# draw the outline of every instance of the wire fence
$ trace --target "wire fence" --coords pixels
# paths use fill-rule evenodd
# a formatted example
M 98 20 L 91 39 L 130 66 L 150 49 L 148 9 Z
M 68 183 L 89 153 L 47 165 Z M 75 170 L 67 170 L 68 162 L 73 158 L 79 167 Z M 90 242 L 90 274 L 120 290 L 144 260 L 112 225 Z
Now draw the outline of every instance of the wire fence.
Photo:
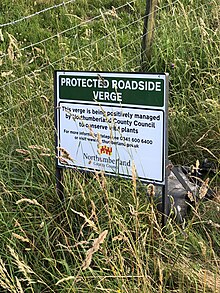
M 79 51 L 83 51 L 88 48 L 92 45 L 96 44 L 115 34 L 115 30 L 106 35 L 94 41 L 93 42 L 82 47 L 45 66 L 38 69 L 38 71 L 42 71 L 49 67 L 54 66 L 67 58 L 74 55 Z M 0 113 L 2 115 L 10 111 L 20 107 L 25 103 L 35 101 L 39 94 L 36 94 L 31 97 L 27 98 L 23 101 L 17 103 L 11 107 L 7 107 L 7 109 L 3 109 Z M 35 71 L 33 71 L 28 74 L 26 74 L 9 82 L 5 82 L 0 88 L 3 88 L 11 86 L 15 83 L 21 82 L 22 79 L 28 78 L 35 75 Z M 93 21 L 103 16 L 100 14 L 92 18 L 86 22 L 84 22 L 66 30 L 59 33 L 62 34 L 70 30 L 72 30 L 84 25 L 85 23 Z M 117 32 L 119 32 L 127 29 L 131 26 L 143 20 L 144 16 L 137 19 L 118 29 L 117 28 Z M 133 40 L 128 44 L 120 48 L 121 51 L 133 45 L 141 40 L 142 36 L 140 35 L 139 37 Z M 25 50 L 29 48 L 38 44 L 43 43 L 57 36 L 57 34 L 49 38 L 45 39 L 40 42 L 22 48 L 19 50 Z M 107 55 L 105 55 L 100 59 L 90 65 L 94 66 L 110 57 Z M 131 1 L 114 9 L 116 11 L 134 2 L 135 1 Z M 157 9 L 163 9 L 170 6 L 169 4 Z M 139 53 L 132 59 L 134 60 L 139 57 Z M 6 56 L 9 54 L 7 53 L 0 56 L 1 58 Z M 47 92 L 49 93 L 49 89 L 44 89 L 44 93 Z M 43 10 L 37 14 L 42 13 L 47 10 Z M 8 134 L 6 132 L 2 137 L 2 138 Z M 49 9 L 56 8 L 54 6 Z M 120 50 L 117 47 L 116 51 Z M 23 21 L 26 18 L 22 18 Z M 15 23 L 11 23 L 12 26 Z M 130 60 L 127 64 L 129 64 Z
M 0 87 L 1 91 L 5 91 L 7 87 L 9 91 L 13 96 L 23 79 L 28 83 L 28 78 L 35 77 L 36 73 L 40 75 L 47 69 L 52 69 L 70 58 L 78 54 L 83 53 L 88 49 L 100 43 L 106 43 L 106 40 L 110 38 L 116 34 L 120 34 L 128 30 L 133 26 L 139 26 L 139 32 L 142 28 L 142 23 L 145 16 L 138 15 L 137 19 L 132 20 L 127 24 L 117 28 L 98 38 L 74 50 L 69 53 L 65 53 L 62 57 L 47 64 L 39 67 L 35 70 L 18 77 L 13 77 L 10 81 L 10 75 L 7 77 L 8 81 L 4 82 Z M 15 48 L 18 52 L 28 50 L 26 49 L 32 48 L 40 44 L 45 44 L 45 47 L 49 41 L 71 31 L 76 30 L 85 25 L 91 23 L 108 15 L 109 15 L 109 11 L 101 13 L 100 14 L 62 31 L 57 32 L 48 38 L 43 39 L 40 41 L 21 48 Z M 39 96 L 39 88 L 36 87 L 31 95 L 16 103 L 9 107 L 7 103 L 0 108 L 0 117 L 7 114 L 12 110 L 18 109 L 23 106 L 24 103 L 34 103 Z M 58 4 L 11 22 L 5 23 L 0 25 L 1 28 L 11 25 L 11 26 L 15 25 L 19 22 L 24 21 L 53 9 L 56 9 L 62 6 L 75 2 L 75 0 L 68 1 Z M 143 36 L 140 32 L 136 37 L 132 37 L 128 44 L 115 48 L 115 53 L 129 50 L 132 46 L 135 48 L 140 47 L 141 41 Z M 140 59 L 140 51 L 138 51 L 133 57 L 128 60 L 124 60 L 122 65 L 116 66 L 113 67 L 113 71 L 120 71 L 130 64 L 135 61 L 136 67 Z M 33 119 L 29 119 L 17 127 L 12 126 L 10 130 L 6 131 L 0 137 L 2 139 L 16 130 L 24 128 L 32 123 Z M 102 62 L 112 58 L 112 55 L 104 54 L 99 60 L 91 62 L 89 65 L 90 69 L 95 67 Z M 175 19 L 171 19 L 162 25 L 157 25 L 154 29 L 155 31 L 162 28 L 164 26 L 169 26 L 172 22 L 176 22 L 178 18 L 185 17 L 184 14 L 180 13 L 181 14 L 175 15 Z M 175 4 L 179 4 L 179 0 L 169 3 L 161 7 L 157 7 L 156 12 L 165 9 L 175 7 Z M 117 13 L 121 9 L 129 6 L 136 1 L 134 0 L 114 8 L 114 12 Z M 46 94 L 50 95 L 52 92 L 51 84 L 49 84 L 42 89 L 42 95 Z M 193 13 L 210 5 L 209 4 L 203 4 L 190 11 Z M 8 57 L 8 52 L 1 55 L 0 59 Z
M 53 6 L 46 8 L 40 11 L 38 11 L 32 14 L 25 16 L 22 17 L 16 20 L 9 22 L 1 24 L 0 23 L 0 28 L 3 28 L 8 26 L 15 25 L 22 21 L 27 20 L 34 17 L 51 10 L 54 9 L 56 9 L 62 6 L 63 6 L 67 5 L 76 1 L 77 0 L 70 0 L 65 2 L 63 1 L 62 3 L 53 5 Z
M 48 68 L 48 67 L 52 67 L 66 59 L 67 58 L 76 55 L 77 52 L 82 51 L 82 52 L 86 49 L 102 41 L 103 41 L 116 33 L 115 31 L 113 31 L 96 40 L 86 45 L 82 46 L 76 50 L 74 50 L 68 54 L 42 67 L 40 67 L 36 70 L 24 75 L 9 82 L 5 82 L 4 84 L 0 86 L 0 89 L 11 85 L 14 83 L 19 82 L 23 79 L 29 77 L 34 76 L 37 72 L 41 72 Z M 143 20 L 144 16 L 143 16 L 116 30 L 118 32 L 127 30 L 129 27 Z M 127 44 L 119 49 L 122 50 L 140 42 L 143 36 L 139 35 L 136 39 L 134 39 L 128 44 Z M 167 26 L 171 23 L 175 21 L 179 18 L 184 17 L 182 16 L 184 15 L 180 14 L 179 15 L 175 15 L 175 20 L 170 20 L 161 26 L 162 25 L 159 25 L 155 28 L 153 30 L 157 30 L 163 26 Z M 97 64 L 101 61 L 108 58 L 107 54 L 97 61 L 91 64 L 93 66 Z M 196 12 L 194 11 L 199 10 L 203 7 L 205 7 L 209 4 L 204 4 L 202 5 L 201 5 L 197 8 L 191 11 L 192 12 Z M 32 46 L 36 46 L 37 44 L 45 42 L 49 40 L 51 38 L 49 38 L 42 40 L 43 41 L 30 45 Z M 171 6 L 171 4 L 167 4 L 167 5 L 157 9 L 157 11 L 164 9 L 170 6 Z M 138 52 L 133 58 L 132 60 L 136 60 L 135 59 L 140 57 L 140 52 Z M 92 21 L 101 17 L 101 14 L 89 20 Z M 83 23 L 73 27 L 73 28 L 70 29 L 74 29 L 85 24 L 84 21 Z M 30 46 L 22 48 L 19 50 L 24 50 L 28 48 Z M 125 65 L 131 63 L 131 59 L 126 63 L 124 63 Z M 122 67 L 118 67 L 113 70 L 117 71 Z M 123 5 L 117 8 L 118 9 L 125 7 L 125 5 Z M 179 1 L 174 1 L 173 5 Z M 130 1 L 129 4 L 133 2 L 135 1 Z M 67 31 L 67 30 L 64 31 L 60 33 L 63 33 Z M 3 54 L 0 58 L 4 56 Z M 54 37 L 56 36 L 51 36 Z
M 73 26 L 60 32 L 55 32 L 57 33 L 53 35 L 40 41 L 18 49 L 16 50 L 22 51 L 32 48 L 38 45 L 43 44 L 55 38 L 57 38 L 66 33 L 74 30 L 87 24 L 91 23 L 96 20 L 101 18 L 102 17 L 103 13 L 100 13 L 100 14 L 87 20 L 83 21 L 79 24 Z M 135 2 L 135 0 L 133 0 L 116 8 L 115 9 L 116 12 L 121 9 Z M 0 58 L 6 57 L 10 54 L 6 53 L 1 55 L 0 54 Z M 109 13 L 108 11 L 104 14 L 108 14 Z M 139 19 L 139 20 L 140 21 L 142 18 Z M 73 2 L 72 0 L 71 2 Z
M 112 36 L 117 32 L 118 33 L 122 31 L 125 31 L 131 27 L 131 26 L 143 21 L 143 20 L 145 16 L 142 16 L 135 20 L 122 27 L 107 34 L 86 45 L 82 46 L 78 49 L 73 51 L 59 59 L 56 60 L 45 66 L 38 68 L 39 71 L 42 71 L 62 61 L 71 56 L 74 56 L 77 52 L 82 51 L 83 53 L 83 51 L 91 46 L 96 44 Z M 102 17 L 103 13 L 100 13 L 100 14 L 92 18 L 72 27 L 66 30 L 60 32 L 48 38 L 42 40 L 38 42 L 19 49 L 19 51 L 23 51 L 30 48 L 44 43 L 65 33 L 78 28 L 81 27 L 86 24 L 94 21 Z M 26 74 L 10 82 L 7 82 L 0 86 L 0 89 L 7 86 L 20 81 L 26 77 L 29 77 L 35 74 L 36 71 L 33 71 L 28 74 Z M 132 45 L 137 41 L 141 41 L 142 37 L 141 33 L 140 36 L 136 39 L 131 41 L 130 43 L 120 49 L 127 48 L 131 45 Z M 130 5 L 132 3 L 136 1 L 134 0 L 133 1 L 127 2 L 127 3 L 116 8 L 115 7 L 115 11 L 119 10 L 125 7 Z M 156 12 L 166 8 L 170 6 L 171 4 L 168 4 L 157 8 Z M 6 53 L 2 55 L 1 54 L 0 59 L 4 57 L 8 56 L 9 53 Z M 173 5 L 179 1 L 177 0 L 173 2 L 172 6 Z M 108 57 L 106 56 L 100 60 L 103 60 Z M 135 56 L 139 58 L 139 53 Z M 154 30 L 159 28 L 158 27 L 154 29 Z

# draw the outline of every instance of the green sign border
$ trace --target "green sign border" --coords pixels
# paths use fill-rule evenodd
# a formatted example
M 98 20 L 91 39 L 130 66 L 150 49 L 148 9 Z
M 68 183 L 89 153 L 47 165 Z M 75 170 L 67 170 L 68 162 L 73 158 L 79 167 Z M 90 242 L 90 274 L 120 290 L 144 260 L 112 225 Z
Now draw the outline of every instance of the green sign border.
M 84 71 L 86 72 L 78 71 L 72 71 L 58 70 L 54 72 L 54 84 L 55 106 L 55 129 L 58 130 L 58 113 L 59 107 L 58 103 L 65 100 L 69 102 L 73 101 L 82 102 L 91 102 L 95 100 L 88 100 L 88 96 L 92 96 L 92 88 L 86 91 L 87 88 L 83 88 L 82 92 L 74 91 L 70 94 L 68 90 L 60 91 L 60 78 L 58 82 L 58 76 L 72 77 L 74 73 L 78 77 L 89 78 L 89 73 L 92 78 L 97 77 L 97 79 L 101 77 L 111 80 L 115 74 L 114 79 L 139 80 L 151 81 L 160 80 L 160 77 L 163 77 L 162 96 L 156 97 L 153 93 L 153 98 L 149 95 L 152 95 L 152 92 L 146 95 L 146 91 L 141 91 L 145 94 L 139 98 L 140 90 L 132 91 L 134 90 L 122 90 L 122 95 L 126 98 L 125 103 L 123 100 L 119 107 L 129 105 L 133 105 L 135 109 L 139 106 L 146 106 L 144 107 L 147 111 L 147 106 L 151 108 L 148 109 L 162 110 L 164 114 L 163 129 L 164 129 L 163 136 L 163 164 L 162 168 L 163 180 L 162 182 L 154 181 L 148 178 L 140 178 L 142 181 L 166 186 L 166 182 L 167 178 L 166 173 L 166 165 L 168 161 L 168 114 L 168 89 L 169 85 L 168 78 L 168 74 L 164 73 L 133 73 L 111 72 L 104 72 Z M 76 168 L 76 166 L 61 166 L 58 163 L 58 159 L 56 159 L 56 164 L 57 168 Z M 111 103 L 113 107 L 117 105 L 115 102 L 114 106 L 112 101 L 105 101 L 101 102 L 99 101 L 100 104 L 107 104 Z M 56 132 L 56 152 L 58 156 L 57 146 L 59 145 L 58 140 L 58 135 Z M 87 168 L 79 167 L 77 166 L 81 170 L 88 171 L 92 171 Z M 130 175 L 120 175 L 126 178 L 131 178 Z M 117 175 L 119 174 L 107 173 L 106 174 L 113 175 Z M 152 76 L 158 77 L 153 79 Z M 106 91 L 105 87 L 102 91 Z M 72 97 L 72 94 L 75 96 L 77 97 Z M 147 98 L 147 103 L 145 102 Z M 130 91 L 130 94 L 127 92 Z

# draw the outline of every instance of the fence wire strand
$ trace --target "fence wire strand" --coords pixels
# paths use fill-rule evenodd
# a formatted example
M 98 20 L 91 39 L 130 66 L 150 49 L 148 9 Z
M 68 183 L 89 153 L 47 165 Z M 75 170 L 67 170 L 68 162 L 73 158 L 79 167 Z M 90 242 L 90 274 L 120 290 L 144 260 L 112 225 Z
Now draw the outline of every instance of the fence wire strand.
M 89 23 L 93 22 L 93 21 L 98 19 L 101 18 L 104 13 L 100 13 L 100 14 L 90 19 L 84 21 L 79 24 L 76 25 L 72 27 L 67 29 L 60 32 L 58 32 L 52 36 L 51 36 L 33 44 L 31 44 L 27 46 L 23 47 L 19 49 L 16 49 L 15 52 L 19 51 L 23 51 L 27 49 L 32 48 L 38 45 L 42 44 L 55 38 L 57 38 L 64 34 L 65 33 L 69 32 L 82 26 Z M 127 3 L 116 8 L 115 9 L 116 11 L 121 9 L 126 6 L 134 2 L 135 2 L 135 0 L 131 0 L 133 1 L 127 2 Z M 0 58 L 3 58 L 9 55 L 10 54 L 6 53 L 0 56 Z
M 52 67 L 59 62 L 75 54 L 76 52 L 83 51 L 90 46 L 106 38 L 107 38 L 115 33 L 115 31 L 113 31 L 108 34 L 104 36 L 93 42 L 81 47 L 73 52 L 72 52 L 53 62 L 48 65 L 41 68 L 36 71 L 40 72 L 47 68 L 51 66 Z M 38 95 L 36 95 L 15 105 L 7 109 L 0 112 L 0 116 L 1 115 L 13 109 L 18 107 L 24 103 L 33 101 Z M 140 53 L 138 53 L 131 59 L 119 66 L 115 68 L 114 67 L 114 71 L 119 71 L 132 62 L 136 59 L 140 57 Z M 28 125 L 30 125 L 30 122 L 33 121 L 33 117 L 26 122 L 20 126 L 5 133 L 0 138 L 4 138 L 5 137 L 9 134 L 16 131 L 21 128 L 23 128 Z M 34 73 L 32 72 L 29 74 L 27 74 L 21 77 L 3 85 L 0 88 L 11 85 L 11 84 L 16 82 L 19 81 L 25 77 L 30 76 Z M 143 37 L 142 34 L 141 36 L 137 38 L 128 44 L 120 48 L 121 51 L 128 47 L 135 43 Z M 184 15 L 180 14 L 176 16 L 175 20 L 171 20 L 169 21 L 165 24 L 161 26 L 158 26 L 152 30 L 158 30 L 156 29 L 166 26 L 164 25 L 168 25 L 173 22 L 178 18 L 182 17 Z M 123 27 L 118 29 L 117 32 L 125 29 L 143 19 L 143 16 L 139 19 L 134 21 Z M 104 59 L 110 57 L 107 55 L 101 59 L 91 64 L 91 66 L 94 66 Z M 209 4 L 203 4 L 197 8 L 189 12 L 193 12 L 197 10 L 207 6 Z M 162 9 L 171 5 L 171 4 L 165 6 L 160 8 L 161 9 Z M 46 117 L 44 113 L 40 118 Z M 119 47 L 118 49 L 115 51 L 119 50 Z M 50 90 L 48 90 L 49 94 Z M 174 1 L 177 2 L 179 1 Z
M 16 20 L 2 24 L 0 24 L 0 28 L 6 27 L 12 25 L 14 25 L 18 23 L 31 18 L 37 16 L 50 10 L 60 8 L 58 7 L 64 6 L 71 3 L 75 2 L 77 0 L 70 0 L 65 2 L 63 1 L 62 3 L 58 4 L 55 5 L 44 9 L 40 11 L 34 13 L 27 16 L 25 16 Z
M 41 97 L 43 100 L 43 96 L 44 96 L 49 93 L 51 93 L 51 90 L 50 89 L 46 90 L 45 89 L 44 87 L 44 91 L 42 95 L 37 94 L 33 96 L 30 97 L 30 98 L 22 100 L 21 102 L 17 103 L 11 107 L 8 108 L 0 112 L 0 116 L 12 110 L 20 107 L 20 106 L 29 102 L 33 102 L 32 101 L 37 99 L 35 98 Z
M 30 129 L 30 125 L 36 120 L 37 120 L 47 117 L 47 118 L 50 117 L 46 114 L 41 114 L 43 115 L 33 117 L 29 119 L 24 123 L 21 125 L 15 127 L 17 128 L 7 131 L 9 132 L 4 133 L 1 137 L 0 135 L 0 139 L 2 139 L 9 135 L 10 134 L 14 132 L 24 128 L 24 126 L 28 126 L 28 129 Z M 12 128 L 14 128 L 13 126 Z
M 111 36 L 116 32 L 114 30 L 106 35 L 84 46 L 80 47 L 80 49 L 76 49 L 76 50 L 68 54 L 67 54 L 61 58 L 49 63 L 49 64 L 45 66 L 40 68 L 36 71 L 31 72 L 11 81 L 0 86 L 0 89 L 10 85 L 14 83 L 22 80 L 23 78 L 32 76 L 34 74 L 37 72 L 40 72 L 46 69 L 51 66 L 52 67 L 66 58 L 67 58 L 74 55 L 78 52 L 80 51 L 84 51 L 87 48 Z M 143 19 L 145 17 L 142 17 L 137 20 L 134 21 L 123 27 L 118 29 L 117 32 L 121 31 L 128 28 L 129 27 L 134 24 Z M 175 20 L 171 20 L 167 22 L 166 21 L 166 25 L 175 21 L 176 21 L 176 19 L 181 17 L 184 15 L 180 14 L 177 16 L 176 16 Z M 190 12 L 200 9 L 203 7 L 207 6 L 209 4 L 202 4 L 202 5 L 195 9 Z M 156 30 L 161 27 L 164 27 L 165 23 L 164 25 L 155 27 L 151 32 Z M 171 5 L 172 4 L 168 4 L 160 9 L 165 8 Z M 140 56 L 140 53 L 138 53 L 135 57 Z M 142 39 L 143 35 L 141 35 L 140 37 L 140 41 Z M 132 61 L 130 60 L 126 63 L 128 64 Z M 133 41 L 130 43 L 129 44 L 133 43 Z M 175 1 L 178 2 L 180 1 Z

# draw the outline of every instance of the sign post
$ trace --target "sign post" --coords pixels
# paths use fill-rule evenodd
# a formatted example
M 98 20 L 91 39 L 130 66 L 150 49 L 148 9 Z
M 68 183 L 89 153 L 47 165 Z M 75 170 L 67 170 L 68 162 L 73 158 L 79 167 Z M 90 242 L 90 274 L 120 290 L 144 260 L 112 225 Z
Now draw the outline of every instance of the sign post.
M 167 125 L 168 91 L 168 74 L 126 73 L 87 72 L 55 71 L 55 125 L 57 132 L 56 142 L 57 156 L 57 169 L 70 168 L 87 171 L 103 171 L 108 175 L 132 178 L 132 166 L 135 165 L 138 178 L 144 182 L 161 186 L 164 191 L 163 200 L 164 211 L 166 215 L 166 200 L 165 195 L 167 183 L 166 169 L 167 159 Z

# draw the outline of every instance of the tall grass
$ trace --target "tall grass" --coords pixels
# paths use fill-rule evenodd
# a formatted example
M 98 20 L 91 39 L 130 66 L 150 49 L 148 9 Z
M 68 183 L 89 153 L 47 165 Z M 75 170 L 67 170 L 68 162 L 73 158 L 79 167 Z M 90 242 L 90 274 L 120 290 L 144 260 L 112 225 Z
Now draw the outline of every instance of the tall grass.
M 171 216 L 165 228 L 161 228 L 161 216 L 146 194 L 147 187 L 139 182 L 134 173 L 133 180 L 129 181 L 118 178 L 106 178 L 103 173 L 87 174 L 69 170 L 64 173 L 64 199 L 59 198 L 55 191 L 53 95 L 53 69 L 120 71 L 140 71 L 140 49 L 145 1 L 136 1 L 126 5 L 127 1 L 88 1 L 75 2 L 49 11 L 14 25 L 3 27 L 0 36 L 1 95 L 0 110 L 1 119 L 0 130 L 0 224 L 0 284 L 2 292 L 168 292 L 220 292 L 219 218 L 220 204 L 218 189 L 219 184 L 220 108 L 219 103 L 220 59 L 219 42 L 220 9 L 218 1 L 158 1 L 157 19 L 151 60 L 146 62 L 149 71 L 170 72 L 169 131 L 169 156 L 175 164 L 194 164 L 196 160 L 207 158 L 214 163 L 218 173 L 211 180 L 211 186 L 216 192 L 214 199 L 202 202 L 191 208 L 185 228 L 178 226 Z M 54 5 L 62 1 L 36 1 L 31 5 L 22 0 L 18 3 L 2 0 L 0 4 L 0 23 L 5 23 Z

